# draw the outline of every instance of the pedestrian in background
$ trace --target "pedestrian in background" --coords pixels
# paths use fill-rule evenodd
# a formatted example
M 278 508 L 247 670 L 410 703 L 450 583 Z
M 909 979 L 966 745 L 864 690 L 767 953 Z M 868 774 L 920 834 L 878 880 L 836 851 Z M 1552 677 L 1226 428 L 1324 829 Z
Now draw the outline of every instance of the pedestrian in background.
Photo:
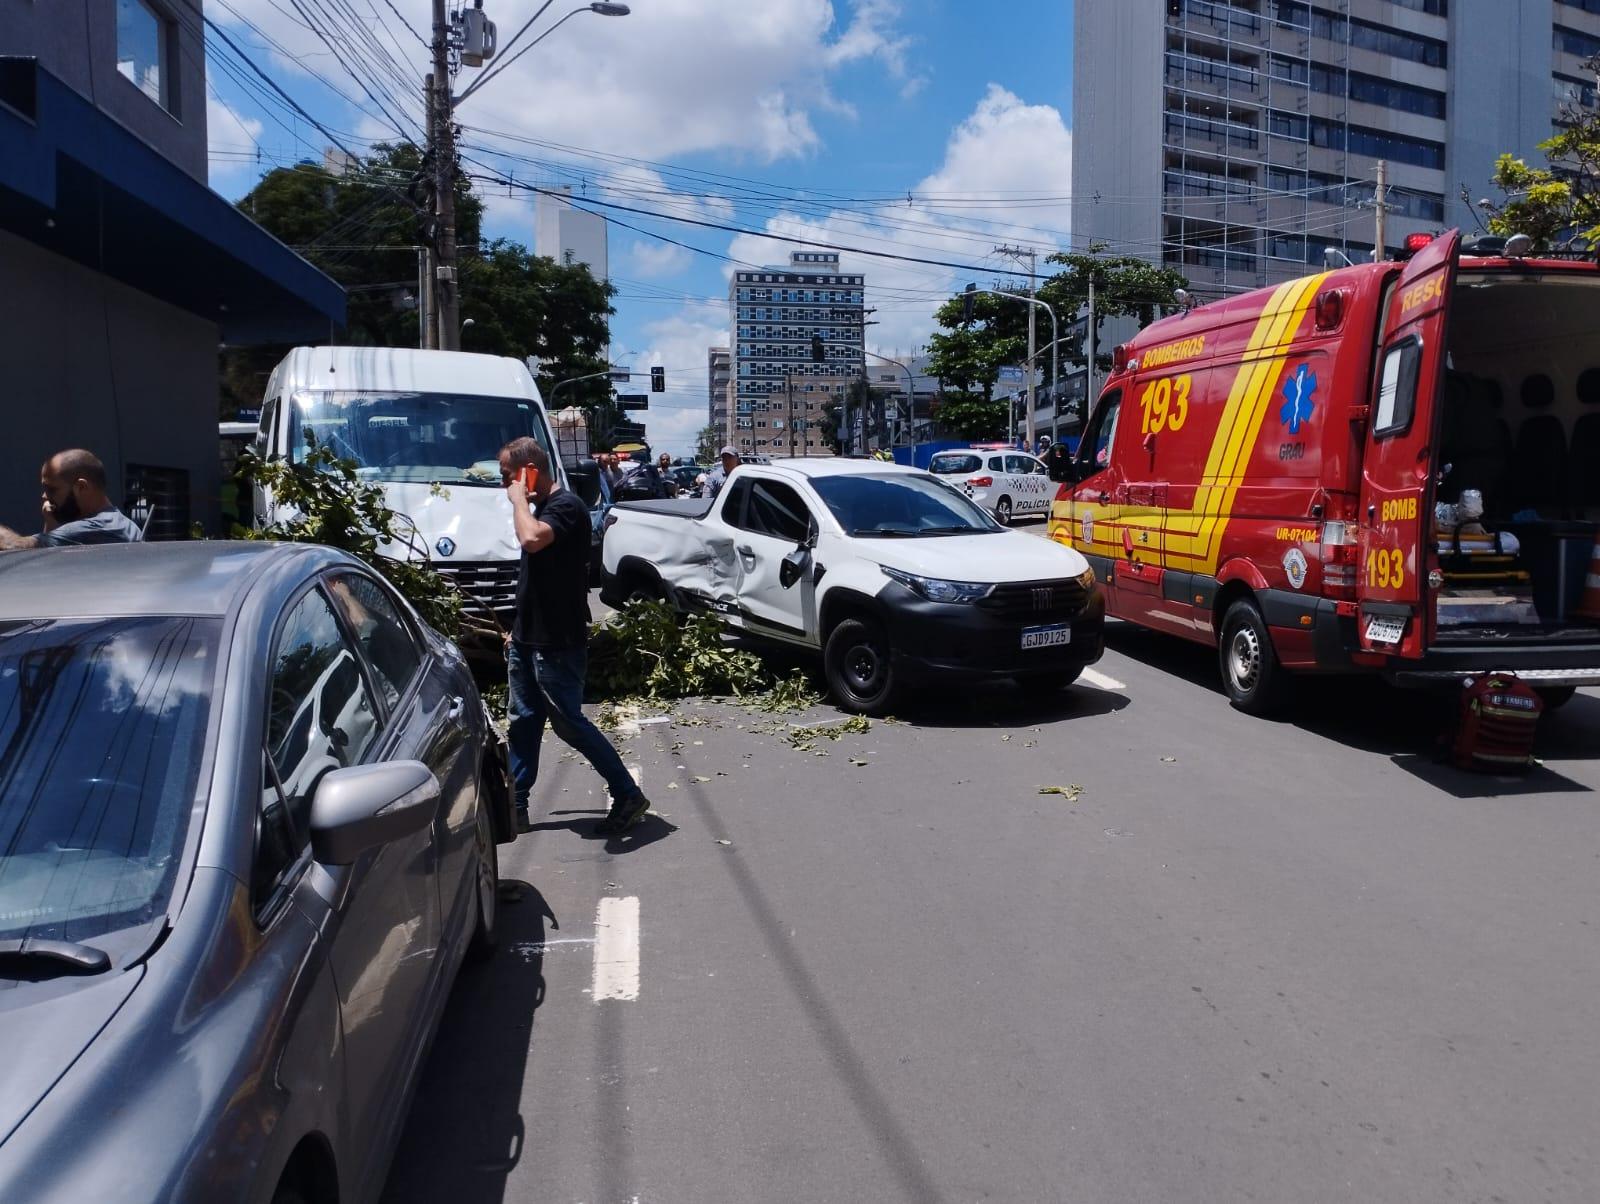
M 143 541 L 142 530 L 115 507 L 107 496 L 107 477 L 103 461 L 85 449 L 69 449 L 54 454 L 40 469 L 42 531 L 27 537 L 0 524 L 0 550 Z
M 585 757 L 606 782 L 613 803 L 598 830 L 607 835 L 621 833 L 641 819 L 651 805 L 606 737 L 582 712 L 589 632 L 588 573 L 592 527 L 588 510 L 575 494 L 561 486 L 544 449 L 533 438 L 523 437 L 506 444 L 499 455 L 502 478 L 512 505 L 515 536 L 521 549 L 514 627 L 508 648 L 509 748 L 519 831 L 529 830 L 529 796 L 537 778 L 541 744 L 547 720 L 559 738 Z M 523 482 L 524 469 L 531 467 L 537 475 L 531 489 Z
M 724 445 L 719 454 L 720 463 L 707 474 L 703 492 L 705 496 L 714 499 L 725 484 L 728 477 L 742 462 L 737 450 L 731 445 Z

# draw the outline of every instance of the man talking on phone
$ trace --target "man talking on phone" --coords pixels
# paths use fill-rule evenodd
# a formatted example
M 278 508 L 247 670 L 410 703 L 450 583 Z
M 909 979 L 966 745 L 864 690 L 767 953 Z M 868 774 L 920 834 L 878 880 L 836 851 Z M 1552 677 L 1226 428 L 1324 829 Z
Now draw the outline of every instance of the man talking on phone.
M 609 740 L 582 712 L 589 635 L 588 570 L 592 529 L 588 510 L 576 494 L 561 487 L 544 447 L 525 436 L 508 443 L 499 454 L 502 479 L 512 506 L 515 534 L 522 551 L 516 599 L 515 623 L 508 649 L 509 747 L 519 830 L 529 829 L 529 795 L 537 777 L 540 749 L 547 720 L 558 737 L 586 758 L 607 783 L 613 805 L 597 831 L 608 836 L 621 833 L 641 820 L 651 806 Z

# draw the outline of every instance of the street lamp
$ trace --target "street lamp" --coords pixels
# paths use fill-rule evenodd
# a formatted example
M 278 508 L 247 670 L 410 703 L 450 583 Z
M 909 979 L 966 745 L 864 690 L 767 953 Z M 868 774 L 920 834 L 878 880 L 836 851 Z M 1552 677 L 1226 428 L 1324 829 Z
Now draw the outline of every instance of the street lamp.
M 573 16 L 588 13 L 609 17 L 620 17 L 629 15 L 631 11 L 629 5 L 622 3 L 609 3 L 602 0 L 571 10 L 515 54 L 508 58 L 503 55 L 538 19 L 555 0 L 546 1 L 500 51 L 500 62 L 492 69 L 480 77 L 459 95 L 454 98 L 453 104 L 458 105 L 468 97 L 547 37 Z

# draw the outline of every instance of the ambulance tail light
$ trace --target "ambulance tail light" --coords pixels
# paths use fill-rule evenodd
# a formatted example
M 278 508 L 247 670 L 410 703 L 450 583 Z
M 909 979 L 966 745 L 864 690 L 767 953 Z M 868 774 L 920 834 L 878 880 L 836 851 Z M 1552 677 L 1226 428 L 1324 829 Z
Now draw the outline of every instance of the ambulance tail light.
M 1335 520 L 1324 522 L 1322 527 L 1321 556 L 1324 592 L 1331 597 L 1354 597 L 1357 581 L 1358 546 L 1355 524 Z
M 1127 344 L 1119 344 L 1114 348 L 1113 357 L 1113 373 L 1121 373 L 1127 369 L 1130 357 L 1129 349 Z
M 994 482 L 993 477 L 985 475 L 969 479 L 969 484 L 975 488 L 989 488 L 993 486 Z

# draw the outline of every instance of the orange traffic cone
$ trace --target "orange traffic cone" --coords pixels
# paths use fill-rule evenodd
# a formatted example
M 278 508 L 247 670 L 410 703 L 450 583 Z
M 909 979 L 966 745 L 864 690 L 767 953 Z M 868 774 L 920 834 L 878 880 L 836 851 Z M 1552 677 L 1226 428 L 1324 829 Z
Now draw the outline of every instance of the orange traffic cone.
M 1575 613 L 1580 616 L 1600 621 L 1600 538 L 1597 538 L 1593 551 L 1583 594 Z

